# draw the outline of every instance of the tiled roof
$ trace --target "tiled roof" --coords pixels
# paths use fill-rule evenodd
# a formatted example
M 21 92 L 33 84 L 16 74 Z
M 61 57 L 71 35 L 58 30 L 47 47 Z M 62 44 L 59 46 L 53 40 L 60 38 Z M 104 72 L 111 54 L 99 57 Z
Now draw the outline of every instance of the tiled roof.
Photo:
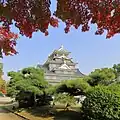
M 81 76 L 85 76 L 83 73 L 82 74 L 78 68 L 76 74 Z

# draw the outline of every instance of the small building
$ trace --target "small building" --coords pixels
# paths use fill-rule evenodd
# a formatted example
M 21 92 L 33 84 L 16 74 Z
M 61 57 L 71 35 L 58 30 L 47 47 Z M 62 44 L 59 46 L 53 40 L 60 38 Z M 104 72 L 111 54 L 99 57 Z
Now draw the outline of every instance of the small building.
M 85 76 L 83 75 L 85 74 L 82 74 L 78 68 L 76 68 L 77 63 L 73 62 L 72 58 L 69 57 L 70 52 L 69 52 L 65 49 L 64 49 L 63 45 L 58 49 L 53 51 L 52 54 L 49 55 L 48 58 L 43 65 L 38 64 L 37 67 L 44 69 L 44 72 L 45 78 L 50 84 L 54 84 L 59 83 L 63 80 L 67 80 L 74 79 L 81 77 Z

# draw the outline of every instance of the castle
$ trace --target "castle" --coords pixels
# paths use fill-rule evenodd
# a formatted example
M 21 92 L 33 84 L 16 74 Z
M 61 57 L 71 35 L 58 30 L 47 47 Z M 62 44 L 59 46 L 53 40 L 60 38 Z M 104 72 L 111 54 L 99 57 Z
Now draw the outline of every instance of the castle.
M 69 56 L 70 52 L 69 52 L 65 49 L 64 49 L 63 45 L 58 49 L 53 51 L 53 53 L 49 55 L 47 61 L 44 61 L 46 62 L 42 65 L 38 64 L 37 67 L 42 68 L 44 71 L 45 78 L 50 84 L 54 84 L 62 82 L 60 81 L 63 80 L 68 80 L 77 78 L 82 77 L 85 75 L 81 73 L 77 67 L 76 69 L 76 64 L 78 63 L 73 62 L 72 58 L 69 58 Z

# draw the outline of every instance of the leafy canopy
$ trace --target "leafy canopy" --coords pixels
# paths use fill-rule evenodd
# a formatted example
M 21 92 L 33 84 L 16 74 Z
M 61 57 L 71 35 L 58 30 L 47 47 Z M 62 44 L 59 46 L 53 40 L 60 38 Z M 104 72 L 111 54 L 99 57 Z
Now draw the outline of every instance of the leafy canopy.
M 58 93 L 60 94 L 56 94 L 54 100 L 55 103 L 65 104 L 74 105 L 76 101 L 74 97 L 69 95 L 70 94 L 66 94 Z
M 115 85 L 113 86 L 98 86 L 94 87 L 87 92 L 86 98 L 83 103 L 82 108 L 83 111 L 85 115 L 85 120 L 119 120 L 120 118 L 120 85 Z
M 114 71 L 115 69 L 116 77 L 120 76 L 120 64 L 114 64 L 113 67 Z
M 22 70 L 17 72 L 13 72 L 13 71 L 8 73 L 8 75 L 10 78 L 10 80 L 8 84 L 8 95 L 12 96 L 15 95 L 21 91 L 27 91 L 32 92 L 36 94 L 43 94 L 43 90 L 44 90 L 48 83 L 44 80 L 44 73 L 41 69 L 37 68 L 29 67 L 30 68 L 25 68 Z
M 89 27 L 89 23 L 97 25 L 97 29 L 96 34 L 103 34 L 105 29 L 107 32 L 107 38 L 111 37 L 115 34 L 120 32 L 119 28 L 120 24 L 119 17 L 120 7 L 119 9 L 120 4 L 119 0 L 101 0 L 103 1 L 95 0 L 56 0 L 56 2 L 54 2 L 50 0 L 1 0 L 0 3 L 0 8 L 1 6 L 0 13 L 0 21 L 2 22 L 2 26 L 4 26 L 8 29 L 13 22 L 14 19 L 15 25 L 20 31 L 20 34 L 25 35 L 28 37 L 31 37 L 33 32 L 35 32 L 39 30 L 47 35 L 48 34 L 47 30 L 48 30 L 49 25 L 56 27 L 58 26 L 58 21 L 55 17 L 59 18 L 60 19 L 64 22 L 66 23 L 65 33 L 69 32 L 70 27 L 73 26 L 77 29 L 81 24 L 82 28 L 82 32 L 89 31 L 90 25 Z M 52 4 L 56 4 L 57 2 L 57 6 L 53 13 L 51 12 L 50 5 Z
M 116 78 L 115 71 L 111 68 L 103 68 L 101 69 L 97 69 L 94 71 L 90 73 L 88 80 L 87 80 L 90 85 L 94 86 L 100 84 L 106 85 L 112 80 Z
M 85 78 L 78 78 L 80 79 L 70 80 L 66 80 L 61 83 L 60 84 L 56 86 L 56 92 L 59 93 L 64 93 L 65 92 L 71 95 L 84 95 L 86 92 L 90 87 L 88 83 L 83 79 Z

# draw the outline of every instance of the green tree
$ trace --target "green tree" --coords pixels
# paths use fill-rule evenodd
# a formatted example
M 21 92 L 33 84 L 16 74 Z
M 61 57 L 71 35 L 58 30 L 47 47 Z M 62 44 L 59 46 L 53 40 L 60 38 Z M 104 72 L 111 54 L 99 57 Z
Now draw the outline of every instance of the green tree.
M 115 85 L 111 86 L 97 86 L 90 89 L 87 93 L 86 98 L 83 103 L 82 108 L 82 109 L 84 113 L 85 120 L 120 120 L 120 85 Z
M 60 84 L 54 85 L 49 84 L 47 88 L 46 87 L 45 91 L 48 95 L 52 95 L 56 94 L 56 89 L 60 86 L 58 85 Z
M 54 100 L 55 103 L 65 104 L 74 105 L 76 101 L 74 97 L 69 95 L 70 94 L 66 94 L 60 93 L 58 94 L 56 94 Z
M 7 87 L 9 97 L 10 96 L 12 96 L 17 98 L 17 100 L 22 101 L 24 98 L 24 94 L 29 93 L 31 93 L 29 94 L 35 97 L 31 97 L 34 99 L 34 104 L 36 104 L 36 96 L 39 95 L 44 95 L 45 93 L 45 88 L 47 88 L 48 84 L 44 79 L 44 74 L 43 70 L 39 69 L 40 68 L 28 67 L 30 68 L 25 68 L 17 72 L 9 72 L 8 75 L 10 78 L 10 80 Z
M 116 78 L 116 76 L 114 70 L 111 68 L 104 68 L 100 69 L 95 69 L 95 71 L 91 72 L 89 76 L 88 83 L 92 86 L 94 86 L 100 84 L 106 85 L 109 84 L 110 81 Z
M 114 64 L 113 66 L 114 72 L 115 70 L 116 77 L 120 76 L 120 64 Z
M 90 85 L 86 82 L 84 78 L 78 78 L 80 79 L 70 80 L 66 80 L 61 83 L 58 85 L 57 84 L 56 91 L 57 93 L 61 93 L 65 92 L 70 94 L 71 95 L 84 95 L 86 92 L 90 87 Z

